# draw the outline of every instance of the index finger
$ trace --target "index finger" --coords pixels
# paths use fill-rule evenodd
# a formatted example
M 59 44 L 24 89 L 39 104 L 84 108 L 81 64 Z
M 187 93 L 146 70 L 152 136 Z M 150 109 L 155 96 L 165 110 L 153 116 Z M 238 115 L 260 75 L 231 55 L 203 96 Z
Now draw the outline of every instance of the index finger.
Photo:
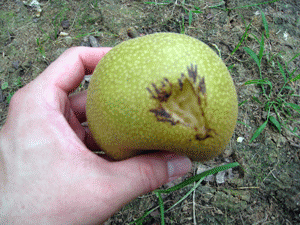
M 56 60 L 52 63 L 46 69 L 36 80 L 40 85 L 45 85 L 45 88 L 53 85 L 63 90 L 64 92 L 69 93 L 75 89 L 80 83 L 85 75 L 91 74 L 94 70 L 96 66 L 101 59 L 107 52 L 112 49 L 109 47 L 95 48 L 87 47 L 74 47 L 67 50 Z

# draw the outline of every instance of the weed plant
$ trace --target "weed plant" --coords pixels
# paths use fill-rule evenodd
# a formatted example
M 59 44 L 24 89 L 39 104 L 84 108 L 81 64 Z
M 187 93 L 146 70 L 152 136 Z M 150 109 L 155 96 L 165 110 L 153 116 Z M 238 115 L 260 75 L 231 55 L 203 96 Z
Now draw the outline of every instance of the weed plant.
M 265 49 L 264 50 L 265 36 L 269 39 L 269 33 L 268 24 L 263 11 L 259 9 L 261 13 L 262 17 L 262 21 L 264 26 L 265 33 L 262 34 L 260 39 L 253 34 L 249 34 L 248 30 L 251 24 L 251 22 L 246 28 L 246 30 L 241 40 L 237 46 L 231 54 L 232 56 L 235 51 L 239 48 L 242 42 L 246 42 L 246 37 L 252 35 L 260 45 L 259 53 L 255 53 L 255 51 L 248 47 L 242 47 L 250 56 L 254 61 L 258 67 L 260 79 L 250 80 L 243 85 L 257 84 L 262 90 L 261 94 L 264 99 L 264 104 L 256 97 L 252 96 L 253 100 L 260 104 L 267 113 L 267 118 L 263 124 L 255 131 L 250 141 L 250 143 L 257 138 L 269 123 L 275 126 L 280 133 L 282 130 L 282 126 L 289 130 L 296 136 L 300 138 L 296 133 L 297 127 L 292 130 L 286 126 L 286 121 L 292 118 L 293 114 L 291 111 L 293 110 L 300 115 L 300 106 L 296 104 L 287 101 L 291 97 L 300 97 L 299 95 L 295 94 L 295 92 L 291 86 L 294 82 L 300 79 L 300 74 L 296 75 L 295 73 L 297 69 L 290 71 L 288 69 L 289 64 L 293 61 L 300 56 L 300 53 L 296 54 L 292 59 L 287 62 L 284 62 L 284 66 L 281 65 L 280 61 L 283 57 L 279 54 L 280 57 L 277 60 L 277 66 L 278 64 L 277 72 L 281 74 L 283 78 L 284 82 L 281 87 L 279 92 L 277 93 L 273 91 L 274 83 L 263 77 L 262 70 L 262 60 L 265 55 L 264 53 Z M 270 112 L 275 112 L 276 117 L 272 116 Z M 273 58 L 268 61 L 268 63 L 272 63 L 274 59 Z M 239 104 L 239 106 L 243 105 L 247 100 Z

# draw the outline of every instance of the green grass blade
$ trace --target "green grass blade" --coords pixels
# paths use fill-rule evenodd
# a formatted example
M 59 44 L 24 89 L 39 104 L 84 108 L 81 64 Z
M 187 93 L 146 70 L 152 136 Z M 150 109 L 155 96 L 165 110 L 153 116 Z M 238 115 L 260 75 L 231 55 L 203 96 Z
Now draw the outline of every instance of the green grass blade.
M 266 37 L 269 38 L 269 31 L 268 24 L 264 13 L 258 6 L 259 11 L 260 10 L 262 17 L 262 21 L 265 29 Z
M 159 205 L 161 213 L 161 224 L 165 224 L 164 219 L 164 213 L 172 209 L 190 195 L 201 183 L 205 177 L 225 170 L 241 165 L 237 162 L 233 162 L 235 163 L 231 163 L 214 168 L 207 171 L 202 172 L 202 173 L 192 177 L 187 180 L 184 181 L 177 185 L 166 190 L 155 190 L 154 192 L 158 198 L 159 202 Z M 169 193 L 175 191 L 193 183 L 197 182 L 191 190 L 186 194 L 177 202 L 167 210 L 165 212 L 164 208 L 163 201 L 161 197 L 161 193 Z M 143 220 L 147 216 L 152 212 L 158 208 L 156 207 L 153 209 L 149 210 L 136 220 L 128 224 L 134 224 L 132 223 L 138 224 L 142 224 Z
M 158 197 L 160 209 L 161 217 L 161 225 L 165 225 L 164 214 L 165 210 L 164 212 L 164 207 L 163 200 L 159 192 L 156 192 L 156 196 Z
M 146 217 L 151 213 L 156 210 L 159 206 L 158 206 L 154 208 L 145 212 L 143 215 L 144 216 L 142 216 L 136 220 L 129 223 L 129 224 L 133 224 L 142 225 L 142 223 L 145 217 Z
M 174 2 L 170 1 L 166 1 L 162 3 L 150 2 L 144 2 L 144 4 L 149 4 L 162 5 L 166 5 Z
M 273 82 L 268 81 L 270 80 L 262 79 L 259 79 L 255 80 L 251 80 L 244 83 L 244 85 L 254 84 L 261 85 L 263 86 L 261 86 L 264 90 L 264 86 L 262 85 L 268 85 L 270 88 L 270 94 L 269 94 L 270 96 L 273 88 L 272 83 Z
M 224 170 L 238 166 L 239 166 L 239 163 L 235 162 L 236 163 L 231 163 L 217 167 L 207 171 L 205 171 L 202 173 L 194 176 L 190 178 L 175 186 L 165 190 L 156 190 L 155 192 L 165 193 L 169 193 L 182 188 L 188 185 L 198 181 L 204 177 L 217 173 Z
M 273 86 L 271 81 L 267 81 L 267 86 L 268 84 L 270 88 L 270 92 L 269 96 L 270 96 L 272 92 Z
M 261 64 L 262 56 L 263 58 L 264 46 L 264 37 L 263 33 L 261 39 L 260 44 L 259 59 L 260 64 Z
M 252 96 L 252 99 L 257 102 L 257 103 L 262 104 L 262 102 L 260 102 L 258 98 L 254 96 Z
M 300 135 L 299 137 L 295 132 L 297 131 L 297 127 L 294 128 L 294 130 L 292 130 L 288 127 L 283 124 L 284 127 L 291 132 L 297 137 L 300 139 Z
M 290 80 L 293 82 L 294 82 L 300 79 L 300 74 L 297 75 L 297 76 Z
M 170 210 L 180 203 L 185 199 L 199 186 L 206 176 L 208 176 L 212 174 L 215 174 L 222 171 L 238 166 L 239 166 L 239 163 L 235 162 L 234 163 L 230 163 L 222 166 L 220 166 L 204 172 L 193 177 L 187 180 L 188 182 L 182 182 L 181 184 L 184 183 L 185 183 L 184 186 L 181 186 L 180 184 L 175 186 L 166 190 L 165 191 L 168 191 L 168 192 L 164 192 L 164 191 L 165 190 L 158 190 L 162 193 L 170 193 L 168 190 L 173 189 L 173 191 L 180 189 L 185 186 L 193 183 L 197 181 L 196 185 L 186 194 L 177 202 L 167 210 L 166 211 L 166 212 Z
M 251 128 L 251 126 L 249 126 L 249 125 L 244 123 L 240 121 L 237 121 L 237 123 L 239 123 L 249 128 Z
M 238 104 L 238 106 L 242 106 L 244 103 L 248 102 L 248 99 L 245 100 Z
M 242 48 L 252 57 L 260 69 L 260 62 L 257 56 L 254 51 L 247 47 Z
M 284 79 L 285 85 L 287 81 L 286 75 L 282 66 L 279 61 L 277 61 L 278 63 L 279 68 L 282 75 Z
M 260 135 L 260 134 L 264 129 L 266 126 L 268 122 L 268 120 L 266 120 L 255 132 L 250 141 L 249 144 Z
M 293 90 L 290 86 L 286 85 L 288 86 L 285 86 L 282 88 L 287 89 L 293 91 Z
M 192 20 L 193 16 L 192 18 L 192 11 L 189 11 L 189 28 L 191 26 Z
M 279 131 L 280 133 L 281 131 L 281 126 L 279 122 L 277 121 L 275 117 L 271 116 L 269 118 L 270 120 L 275 126 Z
M 233 65 L 228 66 L 228 70 L 232 70 L 234 68 L 235 64 L 231 64 Z
M 254 80 L 250 80 L 245 82 L 244 85 L 255 84 L 260 85 L 265 84 L 269 84 L 269 81 L 268 80 L 260 79 L 256 79 Z
M 251 33 L 250 35 L 254 37 L 258 43 L 260 43 L 260 39 L 254 34 Z
M 194 188 L 190 188 L 192 189 L 186 193 L 182 198 L 169 208 L 165 211 L 167 212 L 171 210 L 171 209 L 175 207 L 188 197 L 193 191 L 199 187 L 201 183 L 204 179 L 204 177 L 202 178 L 196 183 L 197 184 L 192 187 Z
M 299 56 L 300 56 L 300 53 L 297 54 L 290 60 L 287 62 L 289 63 L 295 59 Z
M 288 72 L 290 80 L 292 78 L 297 69 L 296 67 L 291 73 Z M 287 65 L 286 67 L 288 67 Z
M 251 21 L 248 26 L 247 26 L 245 31 L 240 41 L 236 47 L 232 52 L 231 55 L 233 55 L 238 49 L 244 40 L 247 34 L 249 28 L 250 28 L 252 21 Z
M 190 12 L 195 13 L 204 13 L 201 11 L 197 10 L 193 10 Z
M 299 105 L 287 102 L 286 104 L 290 106 L 292 108 L 299 113 L 300 113 L 300 106 Z

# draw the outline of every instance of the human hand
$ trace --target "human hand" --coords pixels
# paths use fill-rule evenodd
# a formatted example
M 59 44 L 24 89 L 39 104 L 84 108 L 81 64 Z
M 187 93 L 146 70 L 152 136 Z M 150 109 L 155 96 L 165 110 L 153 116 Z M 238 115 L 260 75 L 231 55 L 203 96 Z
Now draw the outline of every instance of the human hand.
M 81 124 L 85 119 L 86 92 L 68 96 L 76 88 L 86 74 L 91 74 L 100 59 L 108 52 L 111 48 L 96 48 L 76 47 L 66 51 L 39 76 L 33 81 L 15 93 L 11 100 L 7 120 L 0 133 L 0 224 L 98 224 L 105 221 L 124 205 L 140 195 L 147 193 L 176 178 L 183 175 L 191 169 L 191 163 L 189 159 L 169 153 L 155 153 L 142 155 L 119 162 L 109 161 L 95 154 L 87 148 L 95 146 L 88 129 L 83 128 Z

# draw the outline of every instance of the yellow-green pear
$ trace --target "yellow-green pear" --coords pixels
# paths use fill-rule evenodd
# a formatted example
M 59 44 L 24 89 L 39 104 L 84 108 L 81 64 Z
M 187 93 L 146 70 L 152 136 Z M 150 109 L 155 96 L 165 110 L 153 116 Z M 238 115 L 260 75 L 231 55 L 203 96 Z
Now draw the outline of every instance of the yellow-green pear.
M 224 63 L 212 49 L 202 42 L 187 35 L 172 33 L 157 33 L 133 39 L 123 42 L 115 47 L 104 56 L 97 66 L 92 76 L 87 95 L 87 104 L 86 108 L 88 125 L 96 142 L 107 155 L 116 160 L 122 160 L 136 155 L 148 150 L 165 150 L 188 156 L 191 160 L 202 161 L 211 159 L 222 152 L 232 136 L 236 123 L 238 110 L 236 90 L 231 77 Z

